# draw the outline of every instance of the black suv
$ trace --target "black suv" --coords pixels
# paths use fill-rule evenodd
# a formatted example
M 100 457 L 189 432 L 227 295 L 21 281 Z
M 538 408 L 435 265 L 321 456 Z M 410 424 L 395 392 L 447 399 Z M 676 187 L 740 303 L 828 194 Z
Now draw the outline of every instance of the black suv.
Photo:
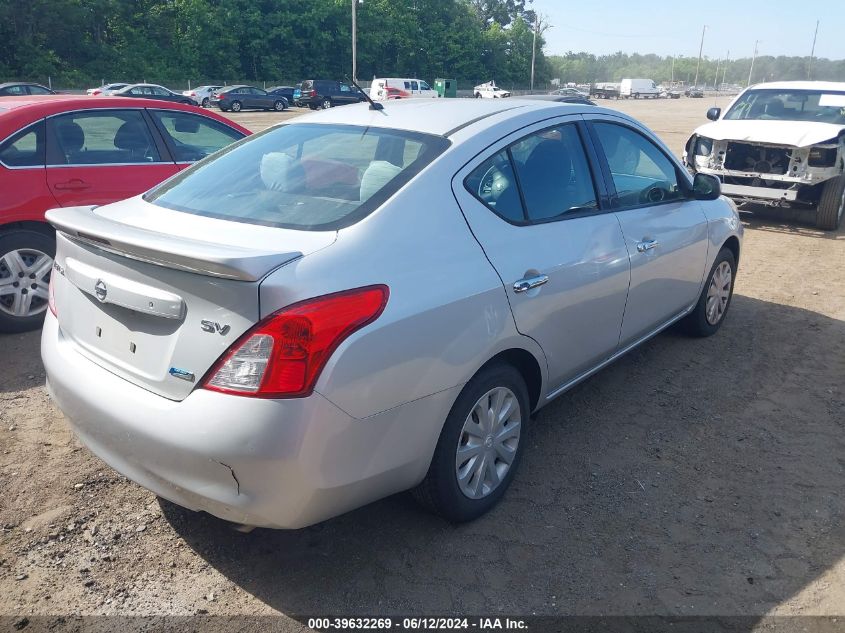
M 314 110 L 318 108 L 326 108 L 354 103 L 358 103 L 366 100 L 362 92 L 353 86 L 341 82 L 330 80 L 304 80 L 301 86 L 301 94 L 299 101 L 302 105 L 307 106 Z

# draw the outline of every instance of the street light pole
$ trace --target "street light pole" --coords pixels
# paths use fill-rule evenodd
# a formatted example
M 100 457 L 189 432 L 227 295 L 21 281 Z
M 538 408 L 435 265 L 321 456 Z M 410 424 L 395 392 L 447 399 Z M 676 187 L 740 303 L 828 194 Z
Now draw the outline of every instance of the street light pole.
M 695 79 L 694 83 L 695 87 L 698 87 L 699 70 L 702 56 L 703 48 L 703 44 L 705 33 L 708 25 L 704 25 L 702 31 L 698 61 L 696 69 Z
M 755 40 L 755 45 L 749 72 L 747 87 L 751 85 L 751 81 L 753 70 L 754 63 L 758 52 L 758 48 L 759 40 Z
M 538 27 L 538 15 L 535 11 L 535 21 L 533 33 L 532 52 L 531 67 L 530 86 L 530 90 L 533 94 L 535 72 L 536 44 L 537 33 Z
M 357 6 L 358 0 L 352 0 L 352 77 L 353 81 L 357 82 Z

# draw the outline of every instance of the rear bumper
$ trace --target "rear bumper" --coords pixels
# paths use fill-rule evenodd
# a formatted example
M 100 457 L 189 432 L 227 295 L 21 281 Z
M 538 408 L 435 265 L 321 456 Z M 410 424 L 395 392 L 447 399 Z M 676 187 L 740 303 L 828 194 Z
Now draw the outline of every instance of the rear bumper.
M 61 333 L 56 319 L 48 312 L 42 336 L 42 357 L 47 372 L 49 392 L 66 416 L 77 436 L 93 453 L 121 473 L 160 496 L 192 510 L 203 510 L 228 521 L 264 527 L 297 528 L 312 524 L 418 484 L 428 468 L 443 420 L 456 396 L 455 389 L 443 392 L 365 419 L 353 419 L 318 393 L 304 399 L 274 400 L 238 397 L 197 389 L 181 402 L 168 400 L 125 381 L 83 357 Z

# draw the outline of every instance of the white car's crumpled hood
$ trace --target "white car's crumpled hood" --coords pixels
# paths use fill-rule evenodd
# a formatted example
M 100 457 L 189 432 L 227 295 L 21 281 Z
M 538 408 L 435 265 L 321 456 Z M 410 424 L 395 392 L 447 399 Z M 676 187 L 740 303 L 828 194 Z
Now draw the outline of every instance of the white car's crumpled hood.
M 813 145 L 834 139 L 845 130 L 845 126 L 819 122 L 806 122 L 759 120 L 721 120 L 703 125 L 696 129 L 695 134 L 717 140 L 730 140 L 802 147 Z

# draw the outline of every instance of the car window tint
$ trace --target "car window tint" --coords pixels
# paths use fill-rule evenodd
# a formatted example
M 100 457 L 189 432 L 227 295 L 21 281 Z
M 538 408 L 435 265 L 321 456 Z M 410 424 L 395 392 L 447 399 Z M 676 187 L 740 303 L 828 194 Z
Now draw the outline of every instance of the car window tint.
M 243 137 L 243 134 L 220 123 L 201 116 L 182 112 L 156 111 L 151 111 L 152 115 L 162 128 L 164 133 L 171 141 L 171 146 L 176 162 L 190 162 L 199 160 Z
M 29 94 L 34 95 L 46 95 L 51 94 L 51 91 L 47 89 L 40 86 L 28 86 Z
M 412 90 L 416 91 L 419 90 L 419 86 L 418 82 L 412 80 L 411 85 Z
M 470 173 L 464 183 L 468 191 L 499 216 L 513 222 L 524 222 L 526 218 L 523 209 L 515 174 L 507 152 L 503 150 L 485 161 Z
M 3 89 L 2 94 L 5 96 L 12 96 L 25 95 L 27 94 L 25 86 L 13 85 L 15 86 L 9 86 Z
M 106 112 L 81 112 L 65 114 L 51 118 L 49 123 L 52 129 L 51 142 L 55 145 L 49 153 L 48 165 L 88 165 L 152 163 L 162 161 L 148 126 L 139 110 L 114 111 L 110 110 Z
M 350 92 L 351 90 L 349 86 L 345 84 L 340 84 L 340 88 L 341 92 Z
M 168 96 L 169 94 L 170 93 L 162 88 L 152 88 L 153 95 L 154 94 L 158 96 Z
M 420 86 L 420 90 L 426 91 L 427 90 L 431 90 L 431 89 L 427 83 L 423 81 L 421 81 L 419 85 Z
M 405 81 L 404 84 L 404 86 L 406 90 L 410 90 L 411 88 L 411 84 L 409 81 Z
M 617 206 L 625 207 L 656 203 L 681 198 L 683 194 L 679 187 L 674 164 L 656 145 L 639 133 L 625 126 L 603 122 L 593 124 L 607 159 L 617 193 Z
M 301 123 L 271 128 L 223 150 L 215 156 L 189 169 L 144 196 L 147 201 L 178 211 L 248 223 L 308 230 L 331 230 L 353 224 L 377 208 L 445 149 L 450 141 L 439 136 L 411 132 L 357 126 Z
M 0 147 L 0 162 L 10 167 L 43 167 L 45 163 L 45 125 L 43 120 L 22 130 L 4 142 Z
M 534 133 L 514 144 L 511 148 L 514 164 L 522 191 L 529 220 L 538 221 L 559 217 L 569 212 L 596 209 L 598 205 L 590 169 L 577 128 L 572 123 Z

